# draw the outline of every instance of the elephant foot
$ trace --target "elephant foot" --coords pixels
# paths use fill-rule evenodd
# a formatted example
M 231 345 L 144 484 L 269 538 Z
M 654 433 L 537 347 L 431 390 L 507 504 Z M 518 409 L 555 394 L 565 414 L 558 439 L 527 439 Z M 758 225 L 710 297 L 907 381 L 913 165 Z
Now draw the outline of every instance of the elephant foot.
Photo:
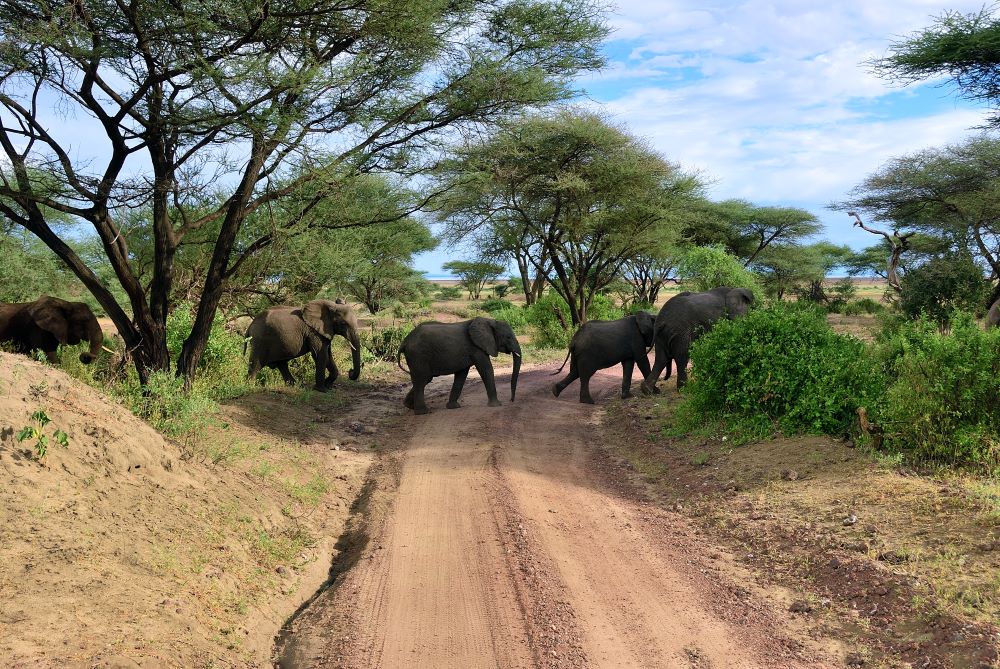
M 632 393 L 629 391 L 624 391 L 621 395 L 622 400 L 623 399 L 628 399 L 633 397 Z
M 330 388 L 329 386 L 325 384 L 320 384 L 322 385 L 315 385 L 313 390 L 324 393 L 329 392 Z
M 591 404 L 591 405 L 595 404 L 594 400 L 590 397 L 581 397 L 580 400 L 581 403 Z
M 556 397 L 559 397 L 560 393 L 561 393 L 562 389 L 559 385 L 560 384 L 554 384 L 552 388 L 551 389 L 552 394 Z
M 644 381 L 640 387 L 641 395 L 647 396 L 654 393 L 656 389 L 654 385 L 651 389 Z
M 446 404 L 446 408 L 451 409 L 456 409 L 461 407 L 460 403 L 457 401 L 452 401 L 454 402 L 449 402 Z
M 488 406 L 493 407 L 502 407 L 503 403 L 497 399 L 492 399 L 488 401 Z
M 421 407 L 423 408 L 414 408 L 414 414 L 417 415 L 423 415 L 431 413 L 430 409 L 426 407 Z

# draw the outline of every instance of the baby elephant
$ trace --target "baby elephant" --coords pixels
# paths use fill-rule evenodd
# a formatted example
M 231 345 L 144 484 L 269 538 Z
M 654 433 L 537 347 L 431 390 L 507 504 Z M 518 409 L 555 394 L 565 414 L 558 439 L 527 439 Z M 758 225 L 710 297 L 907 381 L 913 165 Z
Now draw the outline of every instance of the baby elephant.
M 621 396 L 626 399 L 631 396 L 630 390 L 633 367 L 637 364 L 644 378 L 650 373 L 650 367 L 647 356 L 648 348 L 653 345 L 654 317 L 647 312 L 641 311 L 636 314 L 613 321 L 596 320 L 585 323 L 574 336 L 569 348 L 570 372 L 564 379 L 553 386 L 552 391 L 556 397 L 574 380 L 580 379 L 580 402 L 594 404 L 589 391 L 589 380 L 597 371 L 621 363 L 623 368 L 623 376 Z M 556 373 L 562 372 L 566 360 Z

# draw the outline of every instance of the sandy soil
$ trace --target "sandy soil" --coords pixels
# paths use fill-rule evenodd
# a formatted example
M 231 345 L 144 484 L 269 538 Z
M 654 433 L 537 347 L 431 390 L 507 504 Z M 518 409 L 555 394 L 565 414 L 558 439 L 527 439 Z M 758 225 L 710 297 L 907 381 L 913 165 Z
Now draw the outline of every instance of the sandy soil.
M 522 372 L 517 404 L 499 409 L 487 408 L 481 384 L 467 385 L 461 410 L 445 411 L 443 398 L 451 379 L 438 380 L 430 416 L 400 416 L 401 449 L 394 457 L 391 499 L 371 525 L 354 564 L 296 620 L 281 650 L 281 667 L 412 667 L 795 667 L 836 666 L 816 646 L 797 639 L 788 614 L 752 597 L 711 563 L 714 551 L 679 514 L 660 510 L 612 487 L 595 459 L 594 426 L 603 409 L 578 403 L 571 391 L 558 400 L 550 394 L 552 364 Z M 591 382 L 599 404 L 619 388 L 620 370 L 607 370 Z

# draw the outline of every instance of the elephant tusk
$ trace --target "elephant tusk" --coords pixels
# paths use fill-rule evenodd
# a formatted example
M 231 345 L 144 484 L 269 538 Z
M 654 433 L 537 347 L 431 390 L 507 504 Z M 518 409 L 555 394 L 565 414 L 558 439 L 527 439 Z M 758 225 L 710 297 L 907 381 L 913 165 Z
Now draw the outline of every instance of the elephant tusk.
M 117 353 L 116 352 L 103 345 L 102 344 L 101 349 L 110 354 L 114 355 Z
M 521 354 L 516 352 L 512 352 L 512 355 L 516 357 L 521 358 Z

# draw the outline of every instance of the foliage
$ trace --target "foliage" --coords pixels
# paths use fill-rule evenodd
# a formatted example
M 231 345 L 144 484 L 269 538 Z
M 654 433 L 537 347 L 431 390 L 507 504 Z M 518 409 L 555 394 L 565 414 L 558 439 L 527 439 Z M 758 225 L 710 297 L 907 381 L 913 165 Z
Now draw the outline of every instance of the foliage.
M 188 299 L 198 301 L 197 316 L 176 365 L 190 383 L 230 280 L 270 246 L 303 225 L 318 201 L 337 196 L 346 178 L 362 173 L 420 174 L 430 168 L 444 139 L 571 95 L 573 74 L 601 67 L 602 8 L 587 0 L 545 0 L 360 2 L 275 0 L 265 6 L 226 0 L 210 3 L 94 0 L 72 6 L 50 0 L 10 0 L 0 5 L 4 47 L 0 52 L 0 134 L 5 168 L 0 185 L 0 217 L 35 234 L 71 269 L 108 313 L 133 355 L 140 380 L 171 365 L 165 335 L 181 249 L 204 250 L 208 260 Z M 106 285 L 65 239 L 102 238 L 100 252 L 118 288 Z M 76 218 L 75 230 L 59 230 L 49 224 L 52 209 Z M 81 135 L 101 143 L 89 154 L 74 149 Z M 142 204 L 149 208 L 142 225 L 132 226 L 130 218 Z M 396 216 L 400 218 L 428 203 L 420 197 Z M 129 252 L 150 239 L 151 256 Z M 51 124 L 53 111 L 75 123 Z M 282 206 L 292 216 L 271 217 Z M 148 174 L 137 173 L 136 164 L 148 166 Z M 320 152 L 335 145 L 334 155 Z
M 891 381 L 872 421 L 880 427 L 886 450 L 904 454 L 913 460 L 976 466 L 995 471 L 1000 467 L 1000 356 L 1000 328 L 982 332 L 972 315 L 965 313 L 954 315 L 950 334 L 941 334 L 935 322 L 925 319 L 899 323 L 884 330 L 877 351 Z
M 529 270 L 542 277 L 566 302 L 573 325 L 587 321 L 592 298 L 618 276 L 624 263 L 662 240 L 665 228 L 680 231 L 680 211 L 700 192 L 701 182 L 596 113 L 574 109 L 563 109 L 510 122 L 486 140 L 459 146 L 453 159 L 443 162 L 438 175 L 447 192 L 437 215 L 447 222 L 453 239 L 468 239 L 491 254 L 516 260 L 524 287 L 529 284 Z
M 126 404 L 133 413 L 150 423 L 156 430 L 172 438 L 185 439 L 190 438 L 213 424 L 218 408 L 207 392 L 199 388 L 186 393 L 184 386 L 184 380 L 164 371 L 152 373 L 146 386 L 139 385 L 137 378 L 130 376 L 123 383 L 111 388 L 111 394 Z
M 986 102 L 995 109 L 1000 101 L 1000 21 L 992 15 L 997 7 L 984 5 L 982 9 L 968 14 L 954 11 L 946 11 L 936 19 L 933 25 L 891 45 L 888 55 L 873 62 L 876 72 L 884 77 L 908 83 L 944 76 L 958 88 L 960 95 L 969 99 Z M 992 126 L 1000 125 L 1000 117 L 995 114 L 989 119 Z
M 49 442 L 49 436 L 45 434 L 45 427 L 52 421 L 43 409 L 37 409 L 30 417 L 32 423 L 22 428 L 16 435 L 18 443 L 33 439 L 37 459 L 41 460 L 46 456 Z M 67 433 L 60 429 L 55 429 L 51 439 L 57 444 L 65 448 L 69 446 L 69 441 Z
M 851 429 L 858 406 L 871 406 L 878 398 L 884 384 L 880 370 L 870 361 L 862 341 L 832 332 L 822 311 L 780 302 L 766 308 L 753 310 L 741 319 L 720 321 L 692 346 L 693 382 L 686 387 L 685 412 L 703 416 L 721 416 L 728 420 L 760 425 L 774 422 L 786 433 L 845 434 Z
M 493 286 L 491 289 L 494 297 L 498 299 L 503 299 L 507 294 L 514 286 L 509 280 L 508 283 L 499 283 Z
M 855 316 L 863 314 L 877 314 L 885 311 L 885 306 L 871 298 L 866 297 L 856 301 L 850 301 L 845 304 L 842 309 L 843 314 L 849 316 Z
M 762 293 L 760 282 L 737 258 L 728 253 L 720 246 L 693 247 L 681 257 L 678 268 L 678 274 L 685 289 L 696 292 L 709 290 L 722 286 L 739 287 L 751 289 L 757 296 Z
M 379 360 L 396 363 L 399 350 L 403 340 L 414 328 L 413 323 L 406 323 L 385 327 L 377 327 L 373 324 L 369 330 L 362 329 L 359 333 L 362 349 L 363 359 L 374 360 Z
M 959 144 L 925 150 L 891 160 L 853 189 L 848 201 L 830 206 L 865 211 L 872 219 L 891 222 L 895 230 L 905 226 L 914 235 L 908 239 L 904 257 L 910 257 L 908 270 L 927 259 L 941 255 L 969 254 L 987 270 L 992 280 L 1000 279 L 1000 200 L 996 195 L 1000 182 L 1000 139 L 987 136 L 975 136 Z M 877 264 L 879 252 L 866 250 L 864 254 L 874 253 L 875 257 L 858 262 L 859 268 Z M 995 289 L 994 297 L 1000 297 L 1000 285 Z
M 523 307 L 512 304 L 509 306 L 497 309 L 491 312 L 491 317 L 498 320 L 508 323 L 516 332 L 521 332 L 529 323 L 529 311 Z
M 456 260 L 447 262 L 442 265 L 443 269 L 459 277 L 459 281 L 469 294 L 470 299 L 479 300 L 486 283 L 496 280 L 506 269 L 504 265 L 486 260 L 465 261 Z
M 567 348 L 575 331 L 571 321 L 569 307 L 560 294 L 550 290 L 536 302 L 525 310 L 528 314 L 527 322 L 535 328 L 535 333 L 532 341 L 535 346 L 549 348 Z M 589 320 L 614 320 L 624 316 L 622 310 L 615 306 L 609 296 L 598 294 L 592 298 Z
M 448 301 L 461 299 L 462 295 L 462 292 L 460 288 L 456 286 L 439 286 L 436 292 L 436 299 L 444 301 Z
M 967 253 L 940 256 L 906 273 L 901 281 L 900 309 L 912 319 L 924 314 L 940 325 L 947 325 L 954 310 L 974 311 L 983 307 L 989 293 L 989 285 L 981 269 Z
M 733 199 L 711 204 L 710 209 L 712 215 L 720 219 L 726 232 L 725 238 L 726 246 L 731 254 L 743 260 L 748 267 L 754 264 L 760 254 L 773 245 L 788 246 L 798 246 L 801 241 L 819 232 L 823 227 L 814 215 L 805 210 L 788 207 L 759 206 L 744 200 Z

